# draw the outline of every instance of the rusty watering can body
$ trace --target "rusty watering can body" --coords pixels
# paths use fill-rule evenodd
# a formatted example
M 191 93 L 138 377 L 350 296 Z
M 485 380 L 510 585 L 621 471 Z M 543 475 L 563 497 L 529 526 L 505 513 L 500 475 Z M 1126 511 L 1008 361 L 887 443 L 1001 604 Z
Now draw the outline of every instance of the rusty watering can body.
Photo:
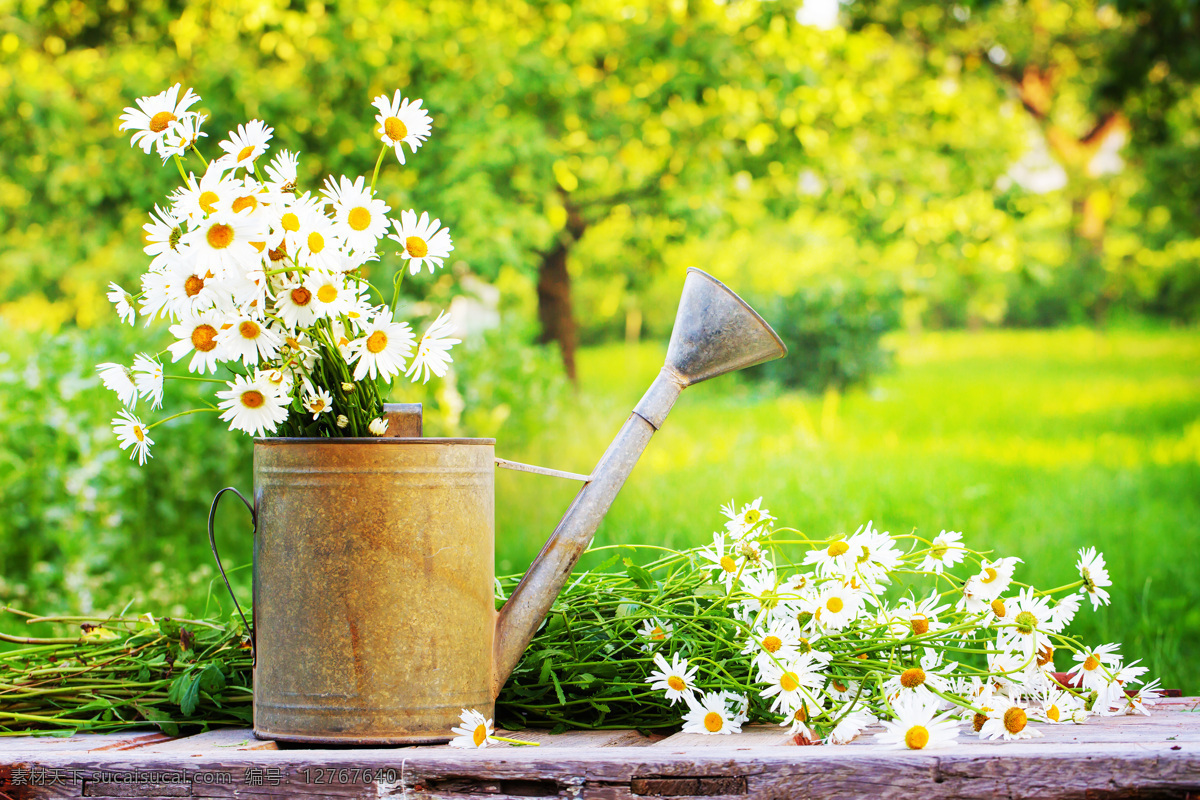
M 258 439 L 254 449 L 254 635 L 255 639 L 254 722 L 256 736 L 278 740 L 349 744 L 408 744 L 446 742 L 462 708 L 474 708 L 491 717 L 496 696 L 528 645 L 651 437 L 661 426 L 683 388 L 707 378 L 784 355 L 787 350 L 765 321 L 724 285 L 699 270 L 689 269 L 664 367 L 589 476 L 546 544 L 498 614 L 494 602 L 494 465 L 512 466 L 494 458 L 494 440 L 399 438 L 359 439 Z

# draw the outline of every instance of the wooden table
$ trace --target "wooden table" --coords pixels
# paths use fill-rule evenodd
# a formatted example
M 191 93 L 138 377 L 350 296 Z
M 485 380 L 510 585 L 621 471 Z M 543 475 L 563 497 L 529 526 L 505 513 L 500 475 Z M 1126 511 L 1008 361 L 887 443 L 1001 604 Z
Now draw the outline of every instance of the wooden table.
M 952 748 L 922 753 L 883 749 L 868 735 L 847 746 L 796 747 L 781 729 L 755 725 L 739 736 L 675 735 L 655 741 L 631 731 L 574 732 L 556 735 L 530 730 L 511 735 L 543 743 L 538 747 L 491 746 L 482 750 L 456 750 L 445 746 L 377 749 L 316 749 L 256 740 L 249 730 L 220 730 L 177 739 L 146 731 L 109 735 L 79 735 L 69 738 L 0 738 L 0 799 L 15 800 L 34 798 L 200 797 L 209 798 L 456 798 L 549 797 L 624 800 L 645 797 L 836 798 L 1103 798 L 1200 798 L 1200 698 L 1166 699 L 1153 716 L 1094 719 L 1083 725 L 1040 726 L 1045 738 L 1012 743 L 980 742 L 971 736 Z

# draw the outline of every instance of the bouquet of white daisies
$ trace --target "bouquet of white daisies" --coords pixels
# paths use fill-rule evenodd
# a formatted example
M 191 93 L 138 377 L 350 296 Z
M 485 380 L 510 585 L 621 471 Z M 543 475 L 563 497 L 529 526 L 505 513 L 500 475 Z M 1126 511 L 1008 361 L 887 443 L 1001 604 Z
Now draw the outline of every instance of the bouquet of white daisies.
M 131 364 L 104 363 L 98 366 L 104 384 L 117 393 L 125 408 L 112 423 L 121 446 L 143 465 L 150 454 L 152 428 L 187 413 L 215 412 L 234 429 L 250 434 L 319 437 L 384 435 L 387 431 L 380 388 L 401 374 L 415 382 L 446 375 L 455 343 L 449 318 L 442 311 L 418 338 L 409 322 L 397 318 L 399 288 L 405 272 L 436 271 L 453 248 L 449 230 L 427 214 L 404 209 L 396 220 L 373 189 L 385 156 L 390 149 L 404 165 L 406 147 L 414 153 L 429 136 L 432 122 L 420 100 L 381 96 L 374 99 L 381 149 L 371 179 L 329 176 L 317 192 L 298 185 L 298 154 L 283 150 L 266 160 L 273 129 L 258 119 L 247 122 L 219 143 L 220 155 L 207 161 L 198 147 L 205 116 L 192 109 L 201 99 L 178 84 L 160 94 L 142 98 L 122 115 L 120 129 L 133 132 L 131 144 L 177 164 L 183 183 L 153 212 L 144 228 L 145 251 L 151 260 L 136 294 L 112 283 L 108 295 L 123 322 L 167 320 L 172 339 L 159 354 L 135 354 Z M 140 400 L 154 413 L 162 406 L 164 381 L 171 378 L 216 383 L 214 402 L 147 423 L 133 411 Z M 387 249 L 402 258 L 388 300 L 368 280 L 363 266 L 380 259 L 379 241 L 387 236 Z M 186 168 L 184 158 L 192 158 L 199 175 Z

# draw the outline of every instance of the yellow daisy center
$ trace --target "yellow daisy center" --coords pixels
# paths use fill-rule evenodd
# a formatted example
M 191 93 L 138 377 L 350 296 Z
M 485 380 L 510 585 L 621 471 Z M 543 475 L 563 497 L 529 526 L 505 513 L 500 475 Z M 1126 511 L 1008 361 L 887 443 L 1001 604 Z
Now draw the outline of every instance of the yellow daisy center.
M 288 212 L 282 215 L 280 223 L 282 228 L 287 231 L 294 232 L 298 231 L 300 226 L 299 219 L 296 213 Z
M 745 513 L 745 522 L 750 525 L 756 524 L 761 519 L 762 515 L 758 510 L 750 509 Z
M 240 323 L 238 329 L 241 336 L 246 339 L 256 339 L 260 333 L 260 328 L 257 323 L 247 320 Z
M 282 241 L 278 248 L 272 249 L 268 251 L 268 256 L 272 262 L 278 262 L 283 260 L 287 255 L 286 246 Z
M 421 258 L 426 256 L 428 252 L 428 246 L 424 239 L 416 236 L 408 236 L 405 242 L 405 249 L 411 257 L 417 258 Z
M 237 161 L 240 162 L 245 160 L 249 158 L 253 154 L 254 148 L 253 146 L 245 146 L 238 154 Z
M 364 207 L 352 207 L 347 216 L 347 223 L 354 231 L 361 231 L 365 230 L 370 226 L 372 217 L 370 211 Z
M 215 210 L 215 205 L 219 200 L 219 196 L 214 192 L 206 190 L 199 195 L 198 202 L 199 207 L 206 213 L 213 213 Z
M 845 693 L 848 687 L 844 684 L 835 679 L 830 682 L 835 691 L 841 693 Z
M 1050 644 L 1046 644 L 1038 651 L 1037 658 L 1037 663 L 1039 667 L 1044 666 L 1052 662 L 1053 660 L 1054 647 Z
M 226 248 L 233 242 L 234 234 L 232 227 L 223 223 L 219 223 L 211 226 L 208 230 L 206 236 L 207 241 L 210 247 L 214 249 L 222 249 Z
M 923 615 L 915 615 L 910 621 L 912 630 L 915 635 L 922 635 L 928 632 L 929 628 L 929 619 Z
M 761 646 L 762 644 L 763 649 L 770 653 L 775 653 L 781 648 L 782 642 L 780 638 L 773 635 L 768 635 L 762 639 Z
M 1028 635 L 1032 633 L 1037 624 L 1037 619 L 1031 612 L 1023 611 L 1016 616 L 1016 628 L 1018 632 Z
M 338 289 L 331 284 L 324 284 L 317 290 L 317 298 L 322 302 L 327 304 L 335 301 L 338 296 Z
M 487 737 L 486 725 L 480 725 L 475 728 L 473 735 L 473 741 L 476 747 L 481 747 Z
M 387 136 L 395 142 L 400 142 L 408 135 L 407 126 L 398 118 L 393 116 L 384 120 L 384 131 Z
M 143 430 L 141 426 L 135 425 L 133 428 L 133 433 L 136 438 L 140 442 L 144 441 L 145 437 Z
M 997 618 L 1003 618 L 1006 614 L 1006 607 L 1003 599 L 999 598 L 991 602 L 991 608 L 994 614 Z
M 241 397 L 241 403 L 248 408 L 259 408 L 264 404 L 265 399 L 262 393 L 256 390 L 250 390 L 243 393 Z
M 324 400 L 320 398 L 315 398 L 309 402 L 309 409 L 315 413 L 323 411 L 326 405 Z
M 793 672 L 788 671 L 782 674 L 779 681 L 781 689 L 784 691 L 790 692 L 794 691 L 798 688 L 799 684 L 798 676 Z
M 987 722 L 988 718 L 985 713 L 975 713 L 972 722 L 974 732 L 978 733 L 982 729 L 983 725 Z M 991 709 L 985 709 L 986 711 Z
M 736 562 L 732 557 L 725 555 L 720 558 L 719 563 L 720 566 L 724 571 L 732 573 L 736 571 Z
M 930 738 L 929 731 L 923 726 L 917 725 L 909 728 L 905 735 L 905 744 L 910 749 L 922 749 L 928 745 Z
M 724 721 L 721 715 L 716 712 L 709 711 L 704 718 L 704 726 L 709 732 L 716 733 L 722 729 Z
M 368 338 L 366 344 L 367 350 L 375 354 L 382 352 L 387 347 L 388 341 L 388 336 L 382 331 L 374 331 Z
M 651 640 L 663 640 L 665 637 L 665 632 L 661 626 L 655 626 L 650 635 Z
M 302 307 L 306 306 L 312 301 L 312 294 L 307 288 L 300 286 L 291 290 L 290 297 L 293 304 Z
M 1084 670 L 1089 671 L 1093 671 L 1099 668 L 1101 661 L 1094 655 L 1090 653 L 1083 665 Z
M 322 252 L 325 245 L 323 236 L 319 232 L 315 232 L 310 233 L 307 239 L 308 246 L 311 253 L 316 254 Z
M 1052 704 L 1046 711 L 1047 718 L 1055 722 L 1060 722 L 1061 714 L 1057 704 Z
M 196 275 L 191 275 L 186 278 L 184 285 L 185 294 L 189 297 L 195 297 L 204 287 L 205 284 L 204 279 Z
M 160 133 L 168 127 L 169 123 L 178 119 L 173 113 L 166 111 L 161 111 L 152 116 L 149 123 L 149 130 L 155 133 Z
M 248 208 L 255 211 L 258 205 L 257 199 L 252 195 L 248 195 L 235 199 L 231 206 L 232 210 L 236 213 Z
M 900 675 L 900 683 L 904 688 L 913 689 L 925 683 L 926 679 L 926 673 L 920 668 L 914 667 L 906 670 Z
M 191 334 L 191 339 L 193 346 L 197 351 L 204 352 L 211 352 L 216 346 L 217 330 L 212 326 L 207 324 L 203 324 L 196 327 Z
M 939 542 L 933 545 L 931 552 L 932 557 L 938 560 L 942 560 L 950 548 L 946 545 Z
M 848 552 L 849 546 L 845 541 L 838 541 L 828 545 L 827 552 L 830 557 L 836 557 Z
M 684 680 L 678 676 L 673 675 L 667 678 L 667 685 L 673 690 L 678 691 L 683 691 L 687 688 Z
M 843 600 L 839 597 L 834 596 L 828 599 L 825 605 L 828 610 L 833 613 L 837 613 L 843 610 L 844 606 Z
M 805 722 L 807 719 L 807 710 L 806 706 L 802 705 L 793 713 L 793 720 L 800 722 Z
M 984 571 L 986 576 L 982 580 L 983 583 L 990 583 L 996 580 L 998 576 L 997 571 L 991 567 L 987 567 Z
M 1020 732 L 1026 727 L 1027 721 L 1027 715 L 1025 711 L 1016 707 L 1011 707 L 1003 714 L 1003 723 L 1005 728 L 1009 733 L 1016 734 Z

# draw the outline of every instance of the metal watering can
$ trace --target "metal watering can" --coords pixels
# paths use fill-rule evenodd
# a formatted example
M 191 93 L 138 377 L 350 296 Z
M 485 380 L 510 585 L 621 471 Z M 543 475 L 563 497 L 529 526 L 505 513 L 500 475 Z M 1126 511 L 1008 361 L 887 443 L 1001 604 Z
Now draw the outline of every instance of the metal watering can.
M 494 601 L 494 466 L 524 467 L 494 458 L 494 439 L 420 438 L 419 421 L 393 405 L 391 429 L 409 427 L 392 438 L 263 438 L 254 443 L 254 507 L 243 498 L 254 519 L 254 730 L 258 738 L 336 744 L 409 744 L 446 742 L 462 708 L 475 708 L 491 718 L 495 700 L 653 434 L 660 428 L 682 390 L 693 383 L 786 355 L 786 347 L 767 323 L 730 289 L 694 267 L 688 271 L 664 366 L 589 476 L 528 468 L 532 471 L 583 479 L 583 486 L 527 573 L 498 613 Z M 212 522 L 224 490 L 215 497 L 209 517 L 210 542 L 217 557 Z

